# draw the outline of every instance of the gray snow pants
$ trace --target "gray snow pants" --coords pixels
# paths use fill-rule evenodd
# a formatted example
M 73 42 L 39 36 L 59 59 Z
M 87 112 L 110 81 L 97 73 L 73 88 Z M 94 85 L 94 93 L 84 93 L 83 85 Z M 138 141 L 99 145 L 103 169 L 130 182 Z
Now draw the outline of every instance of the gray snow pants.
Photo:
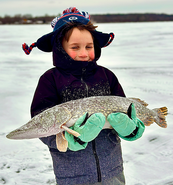
M 121 172 L 118 176 L 114 177 L 102 182 L 98 182 L 93 184 L 88 183 L 84 184 L 76 184 L 79 185 L 125 185 L 125 179 L 123 171 L 122 174 Z

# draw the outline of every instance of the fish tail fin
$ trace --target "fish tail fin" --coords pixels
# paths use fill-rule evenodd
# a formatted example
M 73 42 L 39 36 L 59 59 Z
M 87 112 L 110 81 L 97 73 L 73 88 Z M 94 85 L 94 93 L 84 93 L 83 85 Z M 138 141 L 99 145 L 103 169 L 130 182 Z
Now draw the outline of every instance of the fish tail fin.
M 144 122 L 145 126 L 149 126 L 155 122 L 153 121 L 155 121 L 153 116 L 149 116 L 151 117 L 146 117 L 144 120 Z
M 157 111 L 157 115 L 154 119 L 155 122 L 161 127 L 166 128 L 167 126 L 166 120 L 165 116 L 168 114 L 168 110 L 167 107 L 160 107 L 162 108 L 157 108 L 153 109 L 156 113 Z

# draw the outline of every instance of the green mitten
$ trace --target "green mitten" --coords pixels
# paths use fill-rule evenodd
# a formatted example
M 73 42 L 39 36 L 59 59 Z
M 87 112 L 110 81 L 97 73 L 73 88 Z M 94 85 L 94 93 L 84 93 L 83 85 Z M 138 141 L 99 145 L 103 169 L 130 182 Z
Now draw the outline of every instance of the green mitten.
M 124 113 L 119 112 L 115 113 L 112 113 L 108 115 L 107 119 L 108 121 L 118 134 L 118 135 L 124 139 L 129 140 L 135 140 L 142 136 L 142 135 L 144 131 L 145 127 L 142 121 L 137 118 L 136 116 L 136 112 L 134 104 L 133 103 L 129 106 L 128 115 Z
M 88 118 L 87 119 L 88 115 L 86 112 L 84 115 L 80 117 L 72 127 L 69 127 L 73 130 L 79 133 L 81 135 L 77 138 L 67 132 L 65 132 L 65 138 L 67 139 L 68 143 L 68 148 L 71 150 L 75 151 L 83 149 L 85 149 L 87 145 L 87 143 L 91 141 L 96 138 L 102 129 L 105 123 L 105 116 L 101 113 L 96 113 L 92 115 Z
M 66 130 L 65 132 L 65 137 L 68 142 L 68 148 L 72 151 L 76 151 L 84 149 L 87 147 L 88 142 L 82 142 L 82 141 L 71 134 L 69 134 Z M 72 127 L 69 128 L 74 129 Z

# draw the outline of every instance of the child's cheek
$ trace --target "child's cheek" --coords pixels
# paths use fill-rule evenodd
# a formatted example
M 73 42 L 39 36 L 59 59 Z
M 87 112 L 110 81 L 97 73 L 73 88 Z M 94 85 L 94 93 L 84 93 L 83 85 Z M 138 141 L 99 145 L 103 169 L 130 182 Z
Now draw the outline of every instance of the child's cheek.
M 89 52 L 89 56 L 91 60 L 94 60 L 95 58 L 95 53 L 96 52 L 93 51 Z
M 71 58 L 74 59 L 76 58 L 76 52 L 75 51 L 71 51 L 68 53 Z

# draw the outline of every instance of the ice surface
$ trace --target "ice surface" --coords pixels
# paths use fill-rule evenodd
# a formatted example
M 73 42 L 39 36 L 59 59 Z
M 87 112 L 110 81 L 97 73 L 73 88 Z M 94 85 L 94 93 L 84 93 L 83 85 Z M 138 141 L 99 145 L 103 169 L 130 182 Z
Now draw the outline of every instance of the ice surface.
M 137 97 L 145 101 L 149 104 L 149 108 L 158 108 L 163 106 L 167 106 L 169 111 L 167 118 L 168 129 L 164 129 L 154 124 L 149 127 L 147 127 L 143 137 L 136 141 L 130 142 L 122 141 L 122 146 L 126 181 L 128 185 L 173 185 L 173 136 L 172 138 L 173 125 L 173 57 L 172 53 L 173 49 L 173 31 L 173 22 L 158 22 L 154 23 L 130 23 L 108 24 L 98 24 L 98 30 L 105 32 L 115 32 L 115 40 L 110 46 L 102 50 L 102 56 L 98 63 L 107 67 L 113 71 L 117 76 L 125 91 L 127 97 Z M 52 67 L 51 57 L 51 53 L 44 53 L 34 48 L 32 52 L 29 56 L 25 55 L 21 48 L 21 44 L 25 42 L 31 44 L 44 34 L 52 31 L 50 25 L 27 25 L 23 26 L 19 25 L 0 25 L 0 72 L 0 119 L 1 117 L 0 126 L 0 184 L 17 185 L 32 185 L 55 184 L 51 158 L 47 148 L 44 144 L 37 139 L 17 141 L 6 139 L 5 135 L 10 131 L 26 123 L 30 118 L 30 106 L 35 89 L 40 75 Z

